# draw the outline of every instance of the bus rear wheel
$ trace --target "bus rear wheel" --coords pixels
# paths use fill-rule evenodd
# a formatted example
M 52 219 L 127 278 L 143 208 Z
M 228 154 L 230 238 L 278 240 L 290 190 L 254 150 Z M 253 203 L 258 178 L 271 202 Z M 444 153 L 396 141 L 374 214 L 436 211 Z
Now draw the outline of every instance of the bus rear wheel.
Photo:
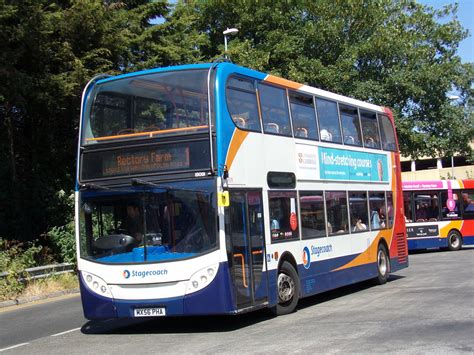
M 284 261 L 281 266 L 278 272 L 277 288 L 278 298 L 278 304 L 272 310 L 274 314 L 279 315 L 283 315 L 288 314 L 294 311 L 298 302 L 299 298 L 300 288 L 300 284 L 298 275 L 294 267 L 288 261 Z
M 388 279 L 390 270 L 390 261 L 386 247 L 382 244 L 379 244 L 377 254 L 377 276 L 375 279 L 376 284 L 381 285 L 386 283 Z
M 450 231 L 447 238 L 448 238 L 448 249 L 451 251 L 460 250 L 462 246 L 462 238 L 458 231 L 453 230 L 451 231 Z

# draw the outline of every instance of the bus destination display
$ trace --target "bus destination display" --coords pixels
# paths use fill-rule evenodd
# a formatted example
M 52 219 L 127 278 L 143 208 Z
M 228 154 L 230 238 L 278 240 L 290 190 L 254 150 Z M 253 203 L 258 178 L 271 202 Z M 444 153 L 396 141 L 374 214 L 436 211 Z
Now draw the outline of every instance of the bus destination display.
M 81 180 L 84 181 L 114 177 L 138 175 L 150 173 L 159 173 L 171 171 L 182 171 L 198 169 L 206 169 L 209 165 L 209 146 L 206 141 L 196 141 L 192 142 L 184 142 L 180 144 L 155 145 L 151 146 L 109 150 L 105 151 L 92 151 L 84 153 L 82 161 L 82 173 Z
M 116 152 L 107 154 L 104 158 L 102 168 L 102 177 L 141 173 L 154 171 L 169 170 L 178 170 L 190 168 L 189 147 L 176 147 L 169 149 L 155 149 L 143 151 L 131 152 Z

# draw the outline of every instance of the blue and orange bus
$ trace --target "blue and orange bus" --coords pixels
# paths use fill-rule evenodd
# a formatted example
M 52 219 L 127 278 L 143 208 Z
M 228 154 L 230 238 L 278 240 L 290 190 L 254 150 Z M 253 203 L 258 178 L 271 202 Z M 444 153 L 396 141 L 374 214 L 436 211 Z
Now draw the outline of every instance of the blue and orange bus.
M 112 77 L 100 76 L 89 81 L 83 94 L 78 153 L 76 201 L 78 266 L 84 314 L 89 319 L 128 317 L 235 314 L 266 307 L 278 314 L 293 312 L 300 298 L 371 278 L 380 284 L 387 281 L 389 274 L 408 265 L 405 223 L 403 213 L 399 155 L 392 114 L 388 109 L 224 62 L 159 68 Z
M 450 250 L 459 250 L 464 245 L 474 245 L 474 180 L 433 180 L 431 181 L 404 181 L 402 186 L 404 191 L 404 208 L 406 221 L 408 244 L 409 251 L 422 249 L 441 248 L 446 248 Z

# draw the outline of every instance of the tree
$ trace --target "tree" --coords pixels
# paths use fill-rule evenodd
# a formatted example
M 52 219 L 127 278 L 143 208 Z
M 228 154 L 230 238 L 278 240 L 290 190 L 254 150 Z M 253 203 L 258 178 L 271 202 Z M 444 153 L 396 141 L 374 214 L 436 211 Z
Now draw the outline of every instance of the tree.
M 182 46 L 183 28 L 170 28 L 170 23 L 153 25 L 152 19 L 169 16 L 171 8 L 166 1 L 131 0 L 127 1 L 75 0 L 48 1 L 44 0 L 0 0 L 0 39 L 2 46 L 0 53 L 0 74 L 2 81 L 0 88 L 0 121 L 4 129 L 0 129 L 0 157 L 4 163 L 0 168 L 0 235 L 20 239 L 33 239 L 50 227 L 65 224 L 71 211 L 59 200 L 57 192 L 61 190 L 69 191 L 73 188 L 81 92 L 87 81 L 95 75 L 101 73 L 117 74 L 148 66 L 159 66 L 195 59 L 196 52 L 191 52 L 191 46 Z
M 450 155 L 454 152 L 469 155 L 471 151 L 468 144 L 473 138 L 474 129 L 471 111 L 462 109 L 467 105 L 453 105 L 448 98 L 448 93 L 456 91 L 464 104 L 472 97 L 473 70 L 470 64 L 462 64 L 457 52 L 458 45 L 468 34 L 456 19 L 457 5 L 450 5 L 438 10 L 407 0 L 383 0 L 379 1 L 359 0 L 323 0 L 319 1 L 252 2 L 186 1 L 187 11 L 200 14 L 201 18 L 198 29 L 210 37 L 209 45 L 202 48 L 204 55 L 210 59 L 223 55 L 222 32 L 226 27 L 239 27 L 239 34 L 232 39 L 230 50 L 232 60 L 239 64 L 281 76 L 285 78 L 392 108 L 395 114 L 401 152 L 415 158 L 421 155 Z

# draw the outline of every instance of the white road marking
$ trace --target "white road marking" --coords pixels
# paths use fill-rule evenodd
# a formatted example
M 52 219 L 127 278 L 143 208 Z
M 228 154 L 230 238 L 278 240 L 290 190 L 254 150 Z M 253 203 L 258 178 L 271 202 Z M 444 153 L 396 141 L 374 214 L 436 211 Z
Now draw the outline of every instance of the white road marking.
M 7 351 L 5 350 L 10 350 L 16 348 L 26 345 L 30 344 L 28 343 L 22 343 L 20 344 L 19 344 L 12 346 L 6 348 L 0 349 L 0 352 Z
M 54 337 L 56 336 L 59 336 L 65 334 L 76 331 L 81 329 L 81 327 L 77 327 L 79 328 L 76 328 L 62 332 L 56 334 L 50 335 Z

